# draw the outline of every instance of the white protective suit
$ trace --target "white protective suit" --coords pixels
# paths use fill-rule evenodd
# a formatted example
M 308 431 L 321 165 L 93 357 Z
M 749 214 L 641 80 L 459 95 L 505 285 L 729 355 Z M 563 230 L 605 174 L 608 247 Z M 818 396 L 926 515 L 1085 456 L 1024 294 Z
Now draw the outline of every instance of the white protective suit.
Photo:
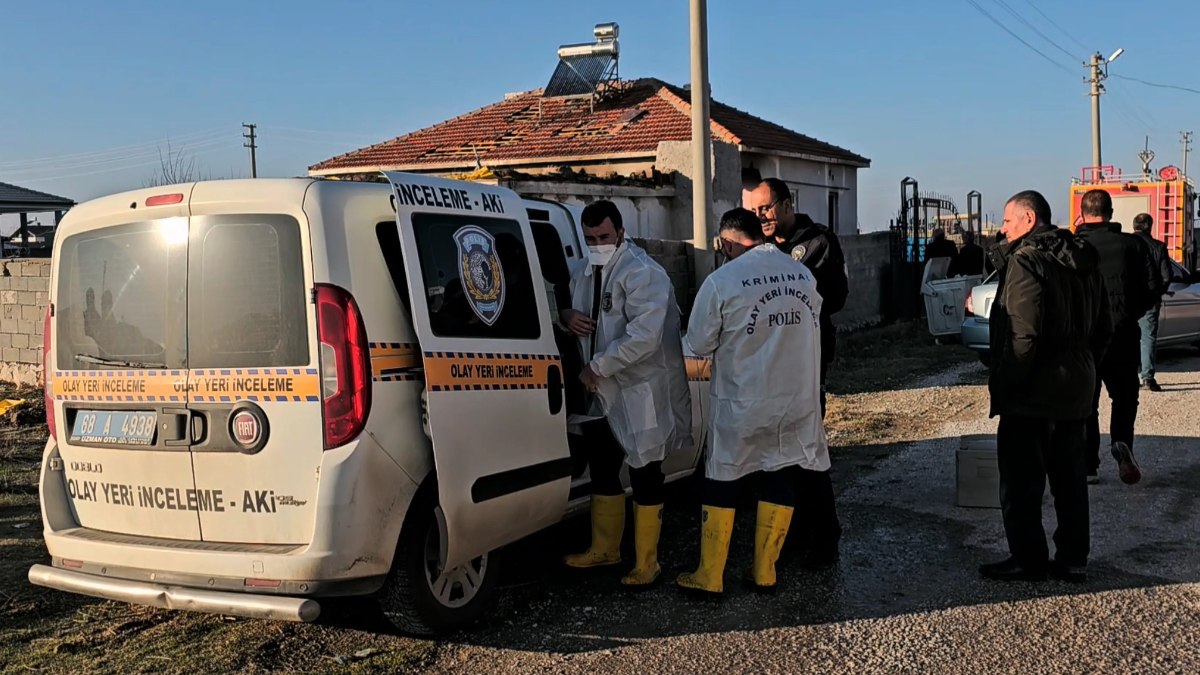
M 614 437 L 625 451 L 628 465 L 636 469 L 664 459 L 668 451 L 691 446 L 692 411 L 680 334 L 680 315 L 669 276 L 643 249 L 626 240 L 601 272 L 601 293 L 593 353 L 591 336 L 579 338 L 582 358 L 601 378 L 594 414 L 606 416 Z M 572 305 L 577 310 L 592 317 L 595 267 L 585 263 L 578 268 L 571 281 Z
M 811 270 L 770 243 L 749 250 L 709 275 L 698 291 L 685 340 L 696 356 L 713 356 L 711 387 L 712 417 L 709 427 L 710 449 L 706 456 L 706 477 L 729 482 L 759 470 L 774 470 L 792 465 L 821 472 L 831 467 L 820 405 L 820 299 Z

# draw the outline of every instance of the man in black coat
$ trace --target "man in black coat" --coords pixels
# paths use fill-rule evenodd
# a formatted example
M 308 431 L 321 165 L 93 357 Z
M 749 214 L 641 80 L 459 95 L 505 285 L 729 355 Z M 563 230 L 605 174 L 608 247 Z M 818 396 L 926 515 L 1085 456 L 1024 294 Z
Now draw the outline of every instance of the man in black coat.
M 836 351 L 836 328 L 831 317 L 845 306 L 849 291 L 846 265 L 838 237 L 831 229 L 816 223 L 807 215 L 794 210 L 790 190 L 785 182 L 777 178 L 767 178 L 750 195 L 752 209 L 762 222 L 764 236 L 812 271 L 822 300 L 820 320 L 821 346 L 821 408 L 824 416 L 826 377 Z M 801 469 L 798 473 L 797 510 L 807 514 L 799 528 L 793 526 L 792 531 L 807 539 L 807 551 L 800 565 L 812 569 L 825 569 L 835 564 L 842 530 L 837 515 L 832 482 L 828 471 L 820 472 Z
M 1143 244 L 1150 258 L 1152 275 L 1151 282 L 1155 287 L 1151 294 L 1154 304 L 1139 320 L 1141 353 L 1139 378 L 1143 387 L 1158 393 L 1161 389 L 1155 378 L 1156 345 L 1159 326 L 1159 318 L 1162 305 L 1162 297 L 1168 293 L 1172 274 L 1166 244 L 1154 238 L 1151 233 L 1153 220 L 1149 214 L 1141 213 L 1134 218 L 1133 226 L 1135 235 Z
M 991 257 L 1000 275 L 990 321 L 990 346 L 993 362 L 989 383 L 992 416 L 999 416 L 997 443 L 1002 513 L 1010 554 L 1006 561 L 980 566 L 981 575 L 996 580 L 1043 580 L 1048 574 L 1067 581 L 1084 581 L 1090 545 L 1085 454 L 1085 421 L 1090 413 L 1097 360 L 1101 357 L 1112 329 L 1095 250 L 1068 231 L 1050 226 L 1051 208 L 1040 193 L 1029 191 L 1016 194 L 1005 206 L 1003 232 L 1006 241 L 993 249 Z M 1042 523 L 1041 502 L 1048 477 L 1059 527 L 1054 534 L 1056 552 L 1051 563 Z
M 950 276 L 964 276 L 983 275 L 985 270 L 985 253 L 982 247 L 975 243 L 975 233 L 969 230 L 964 230 L 962 234 L 963 244 L 959 250 L 950 269 Z
M 1080 209 L 1082 220 L 1076 230 L 1076 236 L 1091 244 L 1099 254 L 1099 268 L 1106 288 L 1111 319 L 1113 323 L 1113 337 L 1104 359 L 1099 365 L 1099 377 L 1095 385 L 1092 413 L 1088 423 L 1088 475 L 1090 483 L 1098 482 L 1100 437 L 1099 408 L 1101 382 L 1105 386 L 1112 401 L 1110 429 L 1110 452 L 1118 464 L 1120 479 L 1128 485 L 1140 481 L 1141 473 L 1133 453 L 1134 431 L 1138 407 L 1140 358 L 1140 330 L 1137 322 L 1153 304 L 1154 287 L 1149 276 L 1150 261 L 1142 245 L 1134 236 L 1120 231 L 1120 225 L 1111 222 L 1113 211 L 1111 196 L 1105 190 L 1095 189 L 1083 194 Z
M 955 243 L 947 239 L 943 228 L 934 228 L 930 239 L 927 243 L 925 249 L 925 257 L 926 261 L 941 257 L 950 258 L 952 267 L 959 252 Z

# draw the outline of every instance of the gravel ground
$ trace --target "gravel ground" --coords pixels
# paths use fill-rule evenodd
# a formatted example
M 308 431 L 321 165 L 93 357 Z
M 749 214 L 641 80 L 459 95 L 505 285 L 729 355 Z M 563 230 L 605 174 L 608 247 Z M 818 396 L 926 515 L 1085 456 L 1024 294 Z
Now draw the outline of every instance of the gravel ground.
M 961 435 L 993 433 L 981 366 L 959 366 L 901 390 L 843 397 L 843 402 L 864 415 L 888 415 L 910 423 L 896 425 L 878 443 L 835 453 L 835 478 L 845 533 L 839 567 L 823 573 L 804 573 L 788 560 L 780 562 L 780 593 L 764 598 L 741 588 L 736 579 L 751 559 L 752 507 L 740 510 L 726 577 L 726 598 L 719 604 L 683 598 L 669 581 L 697 561 L 697 506 L 687 491 L 669 502 L 662 543 L 665 583 L 646 593 L 631 596 L 617 590 L 620 569 L 581 575 L 566 573 L 557 562 L 560 553 L 587 541 L 586 520 L 576 519 L 516 547 L 509 555 L 508 585 L 500 605 L 482 627 L 438 644 L 421 665 L 424 672 L 466 673 L 819 672 L 1133 672 L 1200 673 L 1200 560 L 1196 553 L 1200 522 L 1200 443 L 1195 436 L 1200 410 L 1200 358 L 1194 350 L 1163 354 L 1160 395 L 1143 392 L 1136 447 L 1145 477 L 1137 487 L 1122 486 L 1110 459 L 1102 468 L 1103 484 L 1091 488 L 1093 556 L 1087 585 L 1000 583 L 979 579 L 976 566 L 1007 554 L 998 510 L 955 506 L 955 454 Z M 1053 514 L 1047 500 L 1047 532 L 1053 531 Z

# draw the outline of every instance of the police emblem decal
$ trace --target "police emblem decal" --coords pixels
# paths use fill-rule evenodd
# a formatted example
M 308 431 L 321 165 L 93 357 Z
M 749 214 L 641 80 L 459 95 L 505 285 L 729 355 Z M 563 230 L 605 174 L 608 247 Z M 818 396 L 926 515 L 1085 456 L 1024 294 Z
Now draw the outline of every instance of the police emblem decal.
M 491 233 L 475 225 L 467 225 L 457 230 L 453 236 L 458 249 L 460 264 L 460 278 L 471 309 L 479 319 L 489 326 L 496 322 L 503 308 L 506 296 L 503 269 L 496 251 L 495 240 Z
M 793 260 L 798 261 L 802 261 L 803 258 L 807 251 L 806 247 L 803 245 L 797 245 L 792 251 L 792 256 Z

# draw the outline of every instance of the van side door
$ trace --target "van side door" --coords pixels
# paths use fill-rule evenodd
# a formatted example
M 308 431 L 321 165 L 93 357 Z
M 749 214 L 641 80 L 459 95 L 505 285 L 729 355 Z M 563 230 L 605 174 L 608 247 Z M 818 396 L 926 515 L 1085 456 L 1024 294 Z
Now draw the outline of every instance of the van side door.
M 561 364 L 550 320 L 551 314 L 527 216 L 518 197 L 504 188 L 389 172 L 397 209 L 397 220 L 414 324 L 421 350 L 425 382 L 426 431 L 432 442 L 440 509 L 446 527 L 444 567 L 452 568 L 559 521 L 566 508 L 572 467 L 568 450 Z

